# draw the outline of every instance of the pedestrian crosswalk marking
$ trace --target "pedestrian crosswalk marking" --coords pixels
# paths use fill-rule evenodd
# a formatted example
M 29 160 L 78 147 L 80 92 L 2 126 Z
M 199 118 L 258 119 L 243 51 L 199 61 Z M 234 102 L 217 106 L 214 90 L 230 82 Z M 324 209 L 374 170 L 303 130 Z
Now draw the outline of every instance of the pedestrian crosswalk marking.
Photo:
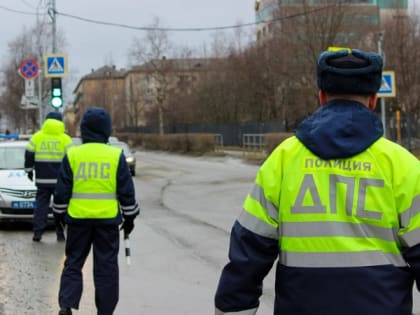
M 64 69 L 60 63 L 57 59 L 58 58 L 54 58 L 48 70 L 50 73 L 55 72 L 60 72 L 60 73 L 64 72 Z
M 394 71 L 383 71 L 382 76 L 381 85 L 379 90 L 377 93 L 379 97 L 395 97 L 396 95 L 395 75 Z
M 50 54 L 44 55 L 44 76 L 47 77 L 62 77 L 66 76 L 68 71 L 68 66 L 67 57 L 65 54 L 57 53 L 53 53 L 55 54 Z

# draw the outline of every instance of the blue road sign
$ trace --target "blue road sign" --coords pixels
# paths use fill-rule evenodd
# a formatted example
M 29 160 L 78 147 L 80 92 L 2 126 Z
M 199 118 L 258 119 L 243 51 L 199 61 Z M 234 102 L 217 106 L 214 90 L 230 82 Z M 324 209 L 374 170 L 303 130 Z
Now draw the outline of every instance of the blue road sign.
M 396 95 L 395 76 L 394 71 L 383 71 L 382 78 L 382 83 L 380 89 L 377 93 L 379 97 L 395 97 Z
M 45 77 L 63 77 L 67 75 L 67 65 L 66 56 L 62 54 L 50 54 L 44 56 Z

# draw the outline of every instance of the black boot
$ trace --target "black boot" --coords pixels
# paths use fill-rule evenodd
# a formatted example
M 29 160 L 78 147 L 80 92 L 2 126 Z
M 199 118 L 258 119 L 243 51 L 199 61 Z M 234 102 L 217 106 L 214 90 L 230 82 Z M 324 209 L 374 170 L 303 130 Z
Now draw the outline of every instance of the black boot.
M 72 315 L 72 312 L 70 308 L 68 308 L 64 307 L 66 308 L 61 308 L 58 314 L 59 315 Z
M 34 242 L 40 242 L 42 238 L 42 233 L 38 232 L 35 232 L 32 239 Z
M 57 231 L 56 233 L 57 237 L 57 241 L 59 242 L 63 242 L 65 241 L 65 237 L 64 232 L 62 229 L 61 231 Z

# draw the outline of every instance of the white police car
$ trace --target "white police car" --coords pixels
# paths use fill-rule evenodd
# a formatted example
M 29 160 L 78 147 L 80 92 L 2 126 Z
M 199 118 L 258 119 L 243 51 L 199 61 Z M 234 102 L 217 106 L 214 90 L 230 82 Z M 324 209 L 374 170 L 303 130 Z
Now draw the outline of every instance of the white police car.
M 36 205 L 35 199 L 37 190 L 35 184 L 28 179 L 24 169 L 24 159 L 25 151 L 28 141 L 21 141 L 0 141 L 0 221 L 30 221 L 33 216 L 33 211 Z

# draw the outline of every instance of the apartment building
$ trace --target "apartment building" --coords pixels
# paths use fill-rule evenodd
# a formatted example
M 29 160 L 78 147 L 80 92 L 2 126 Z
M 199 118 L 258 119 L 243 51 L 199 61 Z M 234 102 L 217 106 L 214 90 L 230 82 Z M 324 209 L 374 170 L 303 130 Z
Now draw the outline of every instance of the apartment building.
M 152 60 L 144 64 L 125 69 L 118 70 L 115 66 L 104 66 L 96 70 L 92 69 L 90 73 L 81 78 L 73 92 L 75 96 L 71 110 L 74 114 L 71 119 L 74 125 L 79 125 L 82 114 L 89 106 L 97 106 L 105 108 L 111 115 L 114 130 L 119 130 L 129 127 L 138 127 L 145 126 L 147 122 L 147 115 L 153 112 L 160 112 L 163 116 L 170 111 L 176 112 L 182 104 L 182 96 L 189 95 L 194 92 L 194 87 L 208 70 L 212 59 L 197 58 L 175 59 L 164 59 Z M 77 127 L 72 129 L 77 131 Z
M 73 92 L 75 94 L 75 98 L 73 102 L 73 107 L 75 114 L 74 123 L 78 125 L 83 114 L 87 108 L 92 106 L 101 107 L 107 110 L 110 114 L 114 129 L 119 129 L 126 126 L 125 93 L 125 87 L 124 89 L 126 71 L 123 69 L 118 70 L 114 65 L 110 66 L 106 65 L 95 70 L 93 68 L 90 73 L 82 77 L 77 84 Z
M 130 126 L 137 127 L 146 125 L 146 117 L 148 113 L 157 112 L 161 115 L 171 112 L 177 111 L 182 106 L 181 102 L 182 96 L 189 95 L 193 92 L 196 85 L 210 68 L 211 59 L 201 58 L 171 59 L 164 58 L 152 60 L 142 65 L 132 67 L 126 74 L 125 81 L 126 106 L 130 119 Z
M 257 24 L 257 41 L 274 35 L 275 31 L 282 28 L 284 24 L 290 23 L 293 19 L 299 20 L 299 15 L 309 11 L 312 15 L 324 16 L 329 13 L 328 7 L 340 8 L 348 16 L 348 21 L 344 21 L 344 25 L 356 27 L 362 30 L 363 27 L 375 25 L 379 29 L 383 23 L 390 19 L 405 17 L 408 13 L 408 0 L 260 0 L 255 12 L 255 16 Z

